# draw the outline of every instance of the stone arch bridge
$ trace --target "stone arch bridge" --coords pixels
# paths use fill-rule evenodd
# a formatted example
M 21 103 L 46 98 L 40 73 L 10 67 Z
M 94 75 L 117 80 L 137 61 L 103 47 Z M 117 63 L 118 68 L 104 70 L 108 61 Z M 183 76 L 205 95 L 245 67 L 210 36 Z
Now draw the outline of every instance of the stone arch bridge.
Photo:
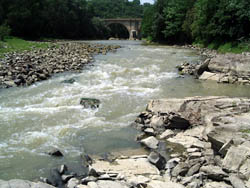
M 103 19 L 104 22 L 107 26 L 111 24 L 120 24 L 126 27 L 129 33 L 129 39 L 133 40 L 134 39 L 139 39 L 140 37 L 141 27 L 142 19 L 140 18 L 116 18 L 112 19 Z

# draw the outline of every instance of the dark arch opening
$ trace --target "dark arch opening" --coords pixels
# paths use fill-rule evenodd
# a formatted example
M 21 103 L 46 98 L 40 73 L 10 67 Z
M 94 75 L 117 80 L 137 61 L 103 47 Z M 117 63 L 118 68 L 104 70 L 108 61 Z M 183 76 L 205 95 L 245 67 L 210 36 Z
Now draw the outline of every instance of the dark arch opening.
M 110 30 L 110 37 L 122 39 L 129 39 L 130 35 L 128 30 L 123 24 L 117 23 L 111 23 L 113 24 L 109 24 L 108 26 Z

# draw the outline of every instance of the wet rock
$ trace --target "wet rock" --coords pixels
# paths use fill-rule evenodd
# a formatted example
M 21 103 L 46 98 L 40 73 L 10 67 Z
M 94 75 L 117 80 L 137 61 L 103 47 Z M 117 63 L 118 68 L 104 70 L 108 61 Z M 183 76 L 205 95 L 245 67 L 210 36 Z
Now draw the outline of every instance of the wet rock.
M 62 176 L 62 181 L 66 183 L 67 182 L 72 178 L 75 176 L 73 175 L 62 175 L 61 178 Z
M 64 183 L 63 182 L 61 175 L 58 170 L 59 169 L 52 169 L 50 172 L 50 176 L 49 180 L 52 184 L 53 186 L 58 187 L 62 187 Z
M 152 137 L 149 137 L 145 139 L 141 140 L 141 143 L 147 147 L 148 148 L 153 149 L 157 149 L 159 142 L 155 137 L 151 136 Z
M 75 83 L 77 81 L 73 78 L 70 79 L 62 81 L 62 83 L 71 84 Z
M 97 99 L 89 98 L 81 98 L 80 103 L 84 108 L 89 108 L 94 109 L 99 108 L 99 106 L 101 103 L 101 101 Z
M 96 182 L 98 179 L 97 178 L 92 176 L 89 176 L 81 180 L 81 183 L 86 185 L 90 182 Z
M 91 176 L 98 177 L 99 175 L 96 170 L 97 169 L 95 169 L 91 166 L 89 166 L 88 175 Z
M 64 174 L 68 169 L 66 165 L 61 165 L 60 168 L 59 172 L 60 174 Z
M 61 151 L 57 149 L 54 149 L 50 151 L 49 150 L 48 154 L 55 157 L 63 157 L 63 155 Z

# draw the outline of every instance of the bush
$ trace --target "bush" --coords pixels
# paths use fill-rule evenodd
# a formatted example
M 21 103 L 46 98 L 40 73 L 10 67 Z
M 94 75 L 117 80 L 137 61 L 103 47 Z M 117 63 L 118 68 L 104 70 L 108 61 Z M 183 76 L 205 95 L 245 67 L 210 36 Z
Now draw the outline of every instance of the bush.
M 9 26 L 5 24 L 1 25 L 0 26 L 0 41 L 4 41 L 4 38 L 9 36 L 11 32 L 11 30 Z

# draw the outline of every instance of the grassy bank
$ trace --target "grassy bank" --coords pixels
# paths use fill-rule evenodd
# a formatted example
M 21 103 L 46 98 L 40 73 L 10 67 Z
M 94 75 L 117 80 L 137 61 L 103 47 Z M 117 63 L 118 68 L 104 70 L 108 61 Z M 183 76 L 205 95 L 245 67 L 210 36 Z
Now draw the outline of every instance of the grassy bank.
M 200 46 L 198 47 L 204 48 L 204 47 L 212 50 L 216 50 L 220 53 L 233 53 L 238 54 L 244 52 L 250 52 L 250 41 L 246 41 L 242 42 L 229 42 L 222 44 L 216 43 L 214 42 L 207 45 L 205 45 L 201 43 L 194 43 L 195 46 Z
M 51 44 L 47 42 L 38 42 L 28 41 L 18 38 L 16 38 L 12 37 L 14 38 L 9 38 L 4 41 L 0 41 L 0 55 L 1 57 L 4 53 L 13 52 L 21 52 L 27 50 L 31 50 L 41 48 L 48 48 Z

